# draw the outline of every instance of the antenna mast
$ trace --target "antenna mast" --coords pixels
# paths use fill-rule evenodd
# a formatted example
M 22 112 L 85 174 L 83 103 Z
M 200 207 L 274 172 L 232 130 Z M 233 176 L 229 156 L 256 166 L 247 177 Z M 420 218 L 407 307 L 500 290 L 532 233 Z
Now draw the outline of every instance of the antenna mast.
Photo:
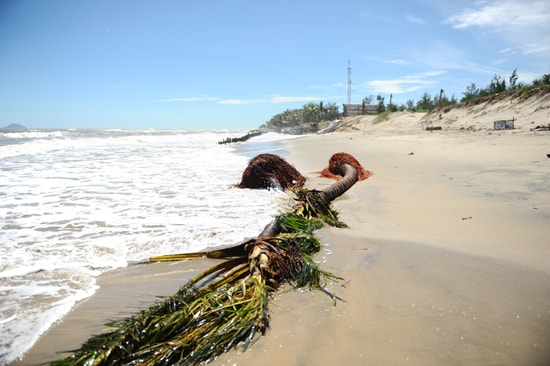
M 351 71 L 350 60 L 348 60 L 348 69 L 347 67 L 348 73 L 348 80 L 347 99 L 347 104 L 351 104 L 351 91 L 352 87 L 351 76 Z

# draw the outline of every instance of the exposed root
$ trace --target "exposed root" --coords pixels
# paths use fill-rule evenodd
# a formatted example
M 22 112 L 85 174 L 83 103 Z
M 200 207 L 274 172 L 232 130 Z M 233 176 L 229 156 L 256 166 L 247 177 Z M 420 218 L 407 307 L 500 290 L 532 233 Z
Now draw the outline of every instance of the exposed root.
M 332 179 L 339 180 L 345 175 L 341 168 L 344 164 L 348 164 L 352 166 L 357 170 L 358 176 L 358 181 L 364 180 L 374 174 L 371 171 L 364 169 L 358 161 L 351 155 L 347 153 L 341 152 L 332 155 L 329 161 L 329 166 L 319 172 L 320 176 Z
M 276 155 L 270 154 L 260 154 L 251 160 L 242 175 L 241 182 L 236 186 L 240 188 L 279 188 L 284 190 L 295 187 L 302 187 L 307 179 L 299 173 L 296 169 L 282 158 Z

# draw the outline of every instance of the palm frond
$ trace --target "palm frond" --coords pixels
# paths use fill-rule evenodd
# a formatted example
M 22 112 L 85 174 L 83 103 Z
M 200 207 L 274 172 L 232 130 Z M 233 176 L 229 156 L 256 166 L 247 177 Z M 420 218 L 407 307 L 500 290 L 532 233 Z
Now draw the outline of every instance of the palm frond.
M 221 249 L 218 249 L 209 251 L 190 253 L 182 253 L 165 255 L 149 257 L 151 262 L 176 261 L 195 259 L 207 257 L 208 258 L 224 258 L 235 257 L 244 255 L 243 249 L 244 243 L 243 244 Z
M 313 224 L 304 226 L 310 230 L 294 234 L 286 233 L 279 237 L 263 238 L 248 241 L 244 246 L 248 255 L 227 260 L 216 265 L 192 279 L 175 294 L 131 317 L 111 322 L 112 331 L 91 338 L 71 356 L 63 360 L 55 361 L 51 365 L 113 365 L 124 364 L 163 365 L 170 364 L 191 365 L 212 360 L 221 354 L 240 345 L 244 348 L 248 347 L 257 333 L 264 334 L 269 327 L 270 319 L 268 305 L 272 293 L 287 281 L 293 288 L 307 287 L 317 289 L 324 287 L 327 279 L 338 281 L 338 277 L 320 270 L 311 257 L 321 247 L 312 233 Z

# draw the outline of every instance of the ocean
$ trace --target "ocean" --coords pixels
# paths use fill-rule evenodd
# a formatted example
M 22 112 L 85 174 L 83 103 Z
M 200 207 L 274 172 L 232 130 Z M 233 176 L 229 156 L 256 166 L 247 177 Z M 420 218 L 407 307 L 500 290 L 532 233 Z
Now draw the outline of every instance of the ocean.
M 199 251 L 208 247 L 227 246 L 257 235 L 283 208 L 286 194 L 278 191 L 239 189 L 234 187 L 250 159 L 260 153 L 269 152 L 285 157 L 285 140 L 291 136 L 270 133 L 255 137 L 243 143 L 223 145 L 216 143 L 228 137 L 240 137 L 244 132 L 213 131 L 155 130 L 24 130 L 26 131 L 0 131 L 0 365 L 18 358 L 36 342 L 42 333 L 68 313 L 76 303 L 93 295 L 97 289 L 96 280 L 102 273 L 143 261 L 154 255 Z

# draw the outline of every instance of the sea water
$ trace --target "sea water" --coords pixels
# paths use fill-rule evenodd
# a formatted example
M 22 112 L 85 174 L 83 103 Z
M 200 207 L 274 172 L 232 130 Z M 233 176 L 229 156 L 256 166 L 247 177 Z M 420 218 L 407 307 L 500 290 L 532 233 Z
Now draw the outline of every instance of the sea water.
M 250 158 L 260 153 L 269 152 L 284 156 L 282 135 L 266 134 L 235 145 L 217 144 L 226 137 L 235 137 L 244 134 L 211 131 L 103 130 L 26 130 L 0 133 L 0 365 L 12 361 L 28 350 L 49 327 L 64 316 L 79 301 L 91 296 L 97 290 L 96 279 L 100 274 L 156 255 L 199 251 L 209 247 L 232 245 L 259 234 L 281 209 L 284 193 L 275 191 L 242 189 L 235 188 Z

